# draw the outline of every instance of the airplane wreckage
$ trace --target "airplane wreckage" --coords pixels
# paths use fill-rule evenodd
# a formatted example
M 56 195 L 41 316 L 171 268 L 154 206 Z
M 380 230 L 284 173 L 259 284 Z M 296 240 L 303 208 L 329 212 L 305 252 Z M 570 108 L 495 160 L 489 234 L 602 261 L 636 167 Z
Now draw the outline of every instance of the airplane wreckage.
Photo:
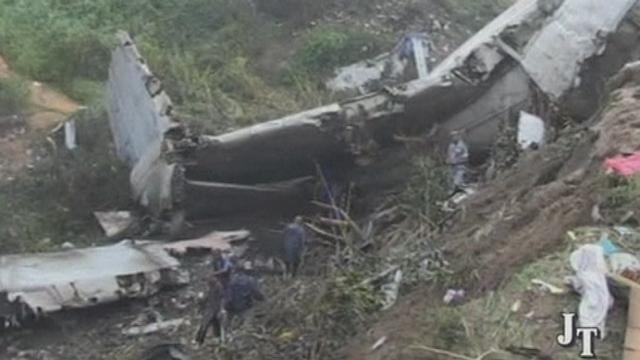
M 549 104 L 554 104 L 576 119 L 588 119 L 596 110 L 607 80 L 627 62 L 638 59 L 640 30 L 639 11 L 636 0 L 520 0 L 477 33 L 432 70 L 426 77 L 365 95 L 219 135 L 195 135 L 172 114 L 172 102 L 128 35 L 119 32 L 119 46 L 113 51 L 108 83 L 110 124 L 118 154 L 131 168 L 130 181 L 134 199 L 156 218 L 184 217 L 188 219 L 219 218 L 260 209 L 274 210 L 308 203 L 318 177 L 324 177 L 323 169 L 339 169 L 359 186 L 365 187 L 392 170 L 381 158 L 401 146 L 397 136 L 419 136 L 437 127 L 444 136 L 454 129 L 465 129 L 470 147 L 477 153 L 486 152 L 492 146 L 501 122 L 523 110 L 544 120 L 549 118 Z M 177 284 L 187 281 L 178 271 L 180 263 L 166 253 L 173 251 L 165 244 L 127 241 L 116 245 L 48 254 L 0 256 L 0 319 L 6 321 L 23 313 L 38 314 L 69 308 L 84 307 L 124 298 L 148 296 L 166 283 Z M 248 232 L 231 236 L 177 244 L 172 248 L 183 252 L 190 246 L 220 248 L 227 242 L 248 238 Z
M 395 136 L 422 134 L 438 123 L 443 134 L 453 129 L 465 129 L 470 146 L 480 153 L 489 149 L 495 139 L 500 121 L 523 110 L 546 119 L 548 109 L 540 108 L 541 98 L 548 103 L 560 104 L 564 111 L 577 118 L 588 118 L 596 109 L 604 81 L 628 61 L 637 57 L 638 31 L 636 0 L 576 0 L 554 1 L 520 0 L 472 37 L 437 66 L 427 77 L 365 95 L 218 135 L 192 135 L 187 127 L 173 116 L 171 101 L 158 80 L 147 66 L 132 40 L 126 33 L 119 34 L 120 44 L 114 52 L 109 75 L 109 103 L 111 127 L 119 156 L 130 165 L 132 190 L 135 200 L 155 216 L 162 217 L 181 212 L 191 219 L 217 217 L 264 208 L 272 209 L 307 202 L 319 168 L 339 166 L 347 173 L 356 173 L 375 163 L 379 155 L 399 144 Z

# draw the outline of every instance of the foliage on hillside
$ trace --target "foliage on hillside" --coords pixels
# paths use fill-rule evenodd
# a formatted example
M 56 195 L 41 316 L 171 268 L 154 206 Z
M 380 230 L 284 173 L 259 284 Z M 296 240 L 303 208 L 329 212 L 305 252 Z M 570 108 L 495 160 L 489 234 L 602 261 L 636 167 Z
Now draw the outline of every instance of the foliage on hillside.
M 95 243 L 100 237 L 100 231 L 93 217 L 93 211 L 116 209 L 129 206 L 128 181 L 128 172 L 119 163 L 111 146 L 104 148 L 109 142 L 108 126 L 104 119 L 103 109 L 82 111 L 76 117 L 79 147 L 71 153 L 62 146 L 62 134 L 58 132 L 47 141 L 43 140 L 36 149 L 38 161 L 26 172 L 17 176 L 9 181 L 0 181 L 0 253 L 15 253 L 19 252 L 49 250 L 54 246 L 68 241 L 78 245 Z
M 274 117 L 309 106 L 318 105 L 318 99 L 326 99 L 319 88 L 315 74 L 324 73 L 336 66 L 368 56 L 382 49 L 380 40 L 358 29 L 324 28 L 309 31 L 298 44 L 291 41 L 290 33 L 300 21 L 299 14 L 282 12 L 281 6 L 260 3 L 260 8 L 268 13 L 257 12 L 250 1 L 216 0 L 131 0 L 74 0 L 62 2 L 51 0 L 0 0 L 0 53 L 7 57 L 16 71 L 29 78 L 55 84 L 73 97 L 86 103 L 101 96 L 99 85 L 107 77 L 110 49 L 114 43 L 113 35 L 117 29 L 124 29 L 132 33 L 156 73 L 161 77 L 184 117 L 209 130 L 218 131 Z M 275 66 L 258 74 L 254 62 L 275 44 L 288 44 L 296 61 L 295 72 Z M 330 1 L 314 1 L 302 18 L 316 16 Z
M 27 99 L 29 95 L 29 90 L 24 81 L 18 78 L 7 78 L 5 79 L 0 79 L 0 116 L 14 114 L 22 109 L 26 108 Z

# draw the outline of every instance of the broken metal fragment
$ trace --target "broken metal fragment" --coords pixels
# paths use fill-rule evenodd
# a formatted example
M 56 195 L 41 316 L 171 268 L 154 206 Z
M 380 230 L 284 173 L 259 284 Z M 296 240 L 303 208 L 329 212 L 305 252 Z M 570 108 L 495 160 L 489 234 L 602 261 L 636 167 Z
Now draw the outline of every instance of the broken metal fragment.
M 0 319 L 20 319 L 30 316 L 36 318 L 40 315 L 66 309 L 83 308 L 127 298 L 138 298 L 150 296 L 165 286 L 185 285 L 189 280 L 187 274 L 179 268 L 179 262 L 168 254 L 161 244 L 150 242 L 139 242 L 127 240 L 114 245 L 52 253 L 0 256 Z
M 131 181 L 134 198 L 154 215 L 161 216 L 174 211 L 185 211 L 189 218 L 220 217 L 276 204 L 297 206 L 311 195 L 306 186 L 291 186 L 277 190 L 275 184 L 316 175 L 317 166 L 338 168 L 341 173 L 354 173 L 384 157 L 380 154 L 398 148 L 397 136 L 419 135 L 438 124 L 440 130 L 433 140 L 443 140 L 451 130 L 464 130 L 472 154 L 481 156 L 490 152 L 502 122 L 517 119 L 517 113 L 524 111 L 549 121 L 552 105 L 579 120 L 587 119 L 597 108 L 604 82 L 636 54 L 640 40 L 640 31 L 632 18 L 640 6 L 633 0 L 520 0 L 478 32 L 431 71 L 427 77 L 365 95 L 219 135 L 188 137 L 188 129 L 171 117 L 171 103 L 160 84 L 145 64 L 132 41 L 126 34 L 120 34 L 120 45 L 114 50 L 109 80 L 111 126 L 119 154 L 131 167 Z M 601 16 L 589 16 L 596 9 Z M 372 182 L 361 176 L 357 181 Z
M 219 251 L 231 251 L 234 243 L 246 240 L 250 237 L 250 232 L 245 230 L 240 231 L 226 232 L 213 232 L 203 237 L 196 239 L 170 243 L 163 245 L 164 249 L 173 255 L 180 256 L 184 255 L 190 252 L 204 251 L 208 252 Z
M 104 231 L 107 237 L 112 238 L 124 233 L 134 224 L 135 220 L 131 212 L 127 211 L 114 211 L 110 212 L 93 212 L 100 225 Z

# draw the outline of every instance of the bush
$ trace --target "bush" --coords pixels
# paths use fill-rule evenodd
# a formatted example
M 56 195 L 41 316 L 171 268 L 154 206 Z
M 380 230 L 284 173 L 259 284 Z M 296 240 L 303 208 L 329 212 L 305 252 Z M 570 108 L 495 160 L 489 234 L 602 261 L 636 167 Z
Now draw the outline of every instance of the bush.
M 105 86 L 104 82 L 100 81 L 88 80 L 80 78 L 72 80 L 72 81 L 62 89 L 70 97 L 80 102 L 89 106 L 99 106 L 103 103 L 105 94 Z
M 315 74 L 323 74 L 331 72 L 335 67 L 346 65 L 350 63 L 369 58 L 387 50 L 391 43 L 390 39 L 361 31 L 344 29 L 332 27 L 319 27 L 309 32 L 305 37 L 303 46 L 296 52 L 294 60 L 295 64 L 305 71 Z
M 286 21 L 296 25 L 302 25 L 319 16 L 329 7 L 333 6 L 335 2 L 334 0 L 257 0 L 257 9 L 282 21 Z
M 472 25 L 477 28 L 484 26 L 486 22 L 487 22 L 496 16 L 495 15 L 499 13 L 515 2 L 514 0 L 435 0 L 446 9 L 457 22 L 461 24 Z
M 76 119 L 79 147 L 72 152 L 65 149 L 60 138 L 55 148 L 45 141 L 32 149 L 40 158 L 29 172 L 19 175 L 13 182 L 0 182 L 0 252 L 19 252 L 48 250 L 45 245 L 55 245 L 67 241 L 80 245 L 95 243 L 102 235 L 93 216 L 93 211 L 129 208 L 128 170 L 116 158 L 104 110 L 97 108 L 93 108 L 76 115 Z
M 29 91 L 28 85 L 22 79 L 15 77 L 7 78 L 0 79 L 0 115 L 8 115 L 17 113 L 25 109 L 28 103 Z

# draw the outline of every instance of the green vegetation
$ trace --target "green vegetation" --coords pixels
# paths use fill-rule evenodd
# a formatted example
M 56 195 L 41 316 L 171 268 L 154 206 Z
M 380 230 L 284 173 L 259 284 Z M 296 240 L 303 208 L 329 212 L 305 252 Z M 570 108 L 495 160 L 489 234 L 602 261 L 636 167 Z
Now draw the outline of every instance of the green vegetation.
M 184 118 L 195 123 L 197 128 L 213 131 L 221 131 L 283 115 L 328 100 L 318 85 L 316 74 L 329 71 L 335 66 L 361 59 L 381 51 L 387 42 L 359 30 L 320 27 L 306 32 L 298 49 L 298 41 L 292 41 L 290 34 L 300 23 L 301 14 L 280 2 L 261 2 L 256 10 L 249 1 L 219 0 L 131 0 L 73 0 L 62 2 L 54 0 L 0 0 L 0 52 L 18 73 L 35 80 L 51 83 L 86 105 L 102 97 L 101 84 L 106 79 L 114 32 L 123 28 L 132 34 L 155 73 L 159 75 Z M 295 72 L 273 64 L 264 64 L 257 70 L 257 64 L 272 48 L 278 46 L 294 56 Z M 331 5 L 331 1 L 311 1 L 293 2 L 292 7 L 304 9 L 302 18 L 310 19 Z M 286 63 L 288 54 L 278 61 Z
M 318 27 L 308 32 L 305 37 L 303 44 L 296 54 L 294 60 L 295 66 L 298 66 L 305 71 L 314 74 L 322 74 L 332 71 L 335 67 L 347 64 L 377 55 L 389 49 L 392 44 L 392 39 L 379 36 L 360 31 L 336 27 Z
M 14 114 L 25 108 L 27 104 L 29 93 L 29 89 L 26 83 L 22 79 L 15 77 L 0 79 L 0 115 L 5 115 Z
M 292 11 L 278 12 L 276 8 L 283 3 L 260 3 L 259 9 L 253 8 L 250 1 L 224 0 L 0 0 L 0 52 L 14 71 L 25 78 L 49 83 L 90 108 L 77 120 L 80 148 L 70 154 L 59 144 L 57 150 L 44 140 L 32 147 L 38 158 L 27 173 L 19 175 L 13 181 L 0 183 L 0 251 L 44 250 L 49 246 L 66 241 L 81 242 L 101 236 L 90 211 L 128 206 L 127 171 L 117 166 L 118 160 L 114 157 L 103 104 L 104 87 L 116 31 L 122 29 L 131 33 L 153 71 L 160 77 L 176 106 L 176 113 L 197 131 L 218 132 L 284 115 L 305 108 L 328 102 L 330 98 L 319 86 L 317 74 L 338 65 L 367 56 L 381 49 L 381 42 L 361 31 L 322 27 L 306 31 L 300 29 L 300 14 Z M 0 107 L 3 112 L 14 113 L 26 107 L 28 88 L 17 78 L 0 80 Z M 305 0 L 289 2 L 305 9 L 304 18 L 310 19 L 325 11 L 332 1 Z M 287 66 L 292 55 L 300 70 L 291 72 Z M 290 37 L 293 31 L 303 34 L 300 40 Z M 272 48 L 283 49 L 274 58 Z
M 44 141 L 37 151 L 43 153 L 43 157 L 34 163 L 32 169 L 10 181 L 0 184 L 0 253 L 48 250 L 53 246 L 69 241 L 77 245 L 95 243 L 100 237 L 100 231 L 91 211 L 127 208 L 129 204 L 128 172 L 115 157 L 113 147 L 104 148 L 109 142 L 109 133 L 104 110 L 89 110 L 76 116 L 79 147 L 71 153 L 63 148 L 62 133 L 57 133 L 51 141 Z
M 461 23 L 467 24 L 479 28 L 485 24 L 487 20 L 493 18 L 498 13 L 514 3 L 514 0 L 435 0 L 441 5 L 450 13 L 452 17 L 456 19 Z

